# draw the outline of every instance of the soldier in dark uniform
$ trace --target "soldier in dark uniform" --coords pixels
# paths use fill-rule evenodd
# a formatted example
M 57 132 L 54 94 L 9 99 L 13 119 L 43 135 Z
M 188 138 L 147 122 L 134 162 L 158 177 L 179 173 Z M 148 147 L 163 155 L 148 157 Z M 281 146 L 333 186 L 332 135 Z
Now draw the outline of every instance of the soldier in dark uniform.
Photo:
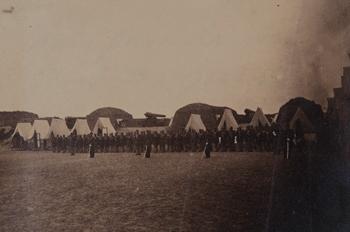
M 224 151 L 226 152 L 230 151 L 232 142 L 231 137 L 231 136 L 230 132 L 225 130 L 223 134 L 223 135 Z
M 235 130 L 232 130 L 231 135 L 231 151 L 235 152 L 236 151 L 237 151 L 236 145 L 237 145 L 236 137 L 237 133 Z
M 112 134 L 110 142 L 111 142 L 111 149 L 113 153 L 116 153 L 117 151 L 117 133 L 113 134 Z
M 138 131 L 136 131 L 135 134 L 134 138 L 136 147 L 136 155 L 141 155 L 141 141 L 140 137 L 141 137 Z
M 38 140 L 37 133 L 38 132 L 34 131 L 33 139 L 34 145 L 34 150 L 37 150 L 38 148 Z
M 56 146 L 57 142 L 56 144 L 56 138 L 52 132 L 50 137 L 51 141 L 51 146 L 52 152 L 56 152 Z
M 134 137 L 133 133 L 129 133 L 127 137 L 128 139 L 128 152 L 134 152 L 134 140 L 133 136 Z
M 168 145 L 168 152 L 173 152 L 174 150 L 174 134 L 173 132 L 169 134 L 167 143 Z
M 159 144 L 160 148 L 160 152 L 164 153 L 165 151 L 165 135 L 164 131 L 161 131 L 159 135 L 159 140 L 160 146 Z
M 57 135 L 56 138 L 56 150 L 58 153 L 62 151 L 62 137 Z
M 75 151 L 78 153 L 81 153 L 83 148 L 83 138 L 80 134 L 79 136 L 76 136 L 76 147 Z
M 179 131 L 176 135 L 176 150 L 177 152 L 181 152 L 182 146 L 182 135 Z
M 83 153 L 88 153 L 89 147 L 89 142 L 91 138 L 91 137 L 90 133 L 89 135 L 85 135 L 82 137 L 83 141 L 82 142 L 82 147 Z
M 63 134 L 62 141 L 62 152 L 65 153 L 66 153 L 67 149 L 68 141 L 66 136 L 64 135 Z
M 94 150 L 97 152 L 101 152 L 102 154 L 103 150 L 103 139 L 101 135 L 97 135 L 95 138 L 96 149 Z
M 117 132 L 115 135 L 115 142 L 116 152 L 119 153 L 120 151 L 120 136 Z
M 125 141 L 126 141 L 124 133 L 121 133 L 119 138 L 119 142 L 120 152 L 125 152 Z
M 141 132 L 140 139 L 140 143 L 141 151 L 144 151 L 145 150 L 146 142 L 146 136 L 145 132 Z
M 108 134 L 105 134 L 103 137 L 103 152 L 105 153 L 109 152 L 109 138 Z
M 169 142 L 168 144 L 169 140 L 169 135 L 167 131 L 165 134 L 164 132 L 164 139 L 163 137 L 164 143 L 164 152 L 169 152 Z
M 113 152 L 111 153 L 115 152 L 115 144 L 114 146 L 115 137 L 113 133 L 111 133 L 109 137 L 109 152 Z
M 151 133 L 148 132 L 146 135 L 146 149 L 144 157 L 146 158 L 150 158 L 151 154 L 152 146 L 152 137 Z
M 94 158 L 95 156 L 95 150 L 96 142 L 95 144 L 96 140 L 96 136 L 95 135 L 91 137 L 89 144 L 89 150 L 90 158 Z
M 152 147 L 154 148 L 153 151 L 155 153 L 159 152 L 158 151 L 158 144 L 159 146 L 158 135 L 156 131 L 155 132 L 151 133 L 153 132 L 150 132 Z
M 262 131 L 260 128 L 256 131 L 255 132 L 254 138 L 255 136 L 254 146 L 256 151 L 261 152 L 262 144 Z
M 206 140 L 204 148 L 204 152 L 205 158 L 210 158 L 210 156 L 212 149 L 212 144 L 211 137 L 209 133 L 206 133 Z
M 72 156 L 75 155 L 76 145 L 76 139 L 77 141 L 76 136 L 76 135 L 77 134 L 73 133 L 69 136 L 69 142 L 70 152 Z

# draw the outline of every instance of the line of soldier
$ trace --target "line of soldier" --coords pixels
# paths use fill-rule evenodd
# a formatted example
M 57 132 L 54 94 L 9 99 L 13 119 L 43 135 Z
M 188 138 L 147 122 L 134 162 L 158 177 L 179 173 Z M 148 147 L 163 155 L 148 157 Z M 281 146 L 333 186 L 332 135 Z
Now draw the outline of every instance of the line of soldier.
M 167 132 L 141 132 L 113 134 L 107 135 L 92 135 L 94 134 L 80 136 L 73 134 L 67 137 L 63 136 L 51 136 L 51 147 L 53 152 L 69 152 L 72 150 L 78 153 L 85 153 L 89 151 L 89 146 L 93 141 L 95 152 L 108 152 L 117 153 L 130 152 L 139 153 L 144 152 L 147 146 L 152 148 L 152 152 L 156 153 L 161 152 L 198 152 L 202 151 L 206 143 L 210 143 L 214 151 L 227 152 L 227 151 L 254 152 L 273 151 L 277 143 L 276 139 L 279 133 L 271 127 L 261 127 L 257 128 L 249 127 L 245 130 L 239 129 L 235 131 L 234 129 L 219 131 L 201 131 L 197 132 L 190 130 L 187 132 L 183 130 L 175 132 L 171 131 Z

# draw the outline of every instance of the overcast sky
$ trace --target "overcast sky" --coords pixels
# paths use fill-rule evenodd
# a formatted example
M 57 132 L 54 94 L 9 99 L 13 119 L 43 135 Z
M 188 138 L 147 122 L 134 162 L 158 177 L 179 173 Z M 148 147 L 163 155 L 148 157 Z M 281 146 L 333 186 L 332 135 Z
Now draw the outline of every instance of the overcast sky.
M 339 85 L 343 66 L 346 62 L 346 52 L 338 42 L 328 46 L 334 39 L 330 36 L 318 43 L 319 26 L 323 20 L 317 16 L 325 10 L 321 0 L 282 0 L 278 1 L 266 0 L 102 0 L 24 0 L 18 1 L 0 0 L 0 110 L 28 110 L 43 116 L 84 116 L 99 107 L 110 106 L 124 109 L 139 118 L 147 111 L 172 115 L 177 108 L 189 103 L 200 102 L 229 107 L 241 112 L 246 108 L 262 107 L 266 113 L 278 111 L 279 107 L 289 99 L 300 95 L 316 99 L 318 89 L 323 89 L 329 94 L 332 88 Z M 319 81 L 314 79 L 315 71 L 308 66 L 314 65 L 314 58 L 305 60 L 305 50 L 311 53 L 317 52 L 320 64 L 316 64 L 316 76 L 322 76 Z M 15 7 L 12 13 L 3 12 L 11 6 Z M 338 33 L 337 38 L 346 36 Z M 300 73 L 301 66 L 306 69 Z M 315 91 L 310 91 L 310 85 Z M 334 61 L 329 65 L 328 60 Z

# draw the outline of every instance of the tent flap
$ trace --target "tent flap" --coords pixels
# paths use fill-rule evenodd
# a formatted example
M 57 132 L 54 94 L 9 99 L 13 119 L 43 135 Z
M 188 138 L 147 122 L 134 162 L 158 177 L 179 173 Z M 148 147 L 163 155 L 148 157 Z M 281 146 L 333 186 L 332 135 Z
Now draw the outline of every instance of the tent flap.
M 223 129 L 229 129 L 232 128 L 234 130 L 236 130 L 239 126 L 236 120 L 233 115 L 232 111 L 229 109 L 225 109 L 221 118 L 219 125 L 218 124 L 218 129 L 219 131 Z M 226 125 L 226 128 L 225 127 Z
M 65 120 L 61 119 L 53 118 L 51 124 L 50 129 L 50 133 L 49 133 L 51 136 L 51 132 L 54 136 L 69 136 L 70 132 L 66 124 Z
M 33 126 L 33 130 L 36 132 L 40 139 L 48 139 L 50 135 L 50 128 L 49 124 L 47 120 L 34 120 Z
M 71 132 L 75 132 L 74 131 L 78 134 L 76 135 L 88 135 L 92 132 L 91 131 L 89 127 L 86 119 L 77 119 L 71 131 Z
M 34 130 L 31 124 L 29 123 L 17 123 L 16 127 L 13 134 L 12 133 L 11 139 L 17 133 L 26 141 L 31 139 L 32 138 L 34 134 Z
M 265 115 L 264 114 L 261 108 L 258 107 L 250 123 L 250 126 L 256 127 L 263 126 L 271 126 L 270 122 L 269 121 Z
M 206 128 L 202 120 L 200 115 L 198 114 L 191 114 L 187 124 L 185 128 L 186 132 L 187 131 L 190 129 L 195 130 L 197 132 L 199 132 L 201 130 L 206 131 Z
M 98 134 L 99 128 L 102 132 L 102 134 L 115 134 L 116 131 L 113 126 L 109 118 L 103 117 L 99 117 L 95 124 L 93 131 L 94 134 Z

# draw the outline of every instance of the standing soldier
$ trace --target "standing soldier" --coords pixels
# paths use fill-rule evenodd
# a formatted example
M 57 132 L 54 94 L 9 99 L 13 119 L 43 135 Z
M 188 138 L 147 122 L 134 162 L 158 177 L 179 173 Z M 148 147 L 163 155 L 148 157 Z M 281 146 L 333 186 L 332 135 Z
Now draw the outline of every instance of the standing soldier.
M 168 137 L 168 142 L 167 140 L 168 148 L 168 152 L 173 152 L 174 150 L 174 134 L 175 133 L 171 132 Z
M 83 137 L 80 135 L 76 137 L 76 152 L 81 153 L 83 148 Z
M 136 155 L 141 155 L 141 141 L 140 137 L 141 137 L 138 131 L 136 131 L 135 134 L 134 138 L 136 146 Z
M 74 154 L 75 156 L 76 144 L 76 135 L 77 134 L 73 133 L 69 136 L 70 147 L 69 145 L 71 152 L 72 157 Z
M 67 145 L 68 141 L 67 143 L 67 137 L 64 135 L 63 134 L 62 141 L 62 149 L 63 153 L 66 153 L 67 149 Z
M 212 149 L 212 143 L 210 134 L 207 132 L 205 136 L 206 136 L 206 140 L 204 148 L 204 152 L 205 158 L 210 158 L 210 156 Z
M 56 138 L 52 132 L 50 138 L 51 140 L 51 144 L 52 152 L 56 152 Z
M 153 134 L 152 138 L 153 137 L 154 152 L 156 153 L 160 152 L 159 151 L 160 138 L 159 135 L 157 131 L 156 130 Z
M 95 149 L 96 143 L 95 145 L 96 140 L 96 136 L 94 136 L 96 135 L 92 136 L 89 144 L 89 150 L 90 158 L 94 158 L 95 156 Z
M 145 132 L 141 132 L 140 139 L 140 145 L 141 149 L 139 150 L 144 151 L 145 150 L 146 142 L 146 136 Z
M 148 132 L 146 135 L 146 149 L 144 157 L 146 158 L 150 158 L 152 145 L 152 137 L 151 133 Z
M 82 140 L 82 152 L 85 153 L 88 151 L 88 145 L 89 141 L 88 140 L 88 136 L 87 135 L 83 135 Z
M 115 146 L 115 150 L 118 154 L 119 151 L 120 141 L 120 136 L 116 131 L 114 140 Z
M 160 152 L 164 153 L 165 151 L 165 135 L 164 131 L 161 131 L 160 134 L 159 138 L 160 136 Z
M 62 151 L 62 137 L 58 135 L 56 137 L 56 150 L 58 153 Z
M 38 132 L 34 131 L 33 139 L 34 145 L 34 150 L 37 150 L 38 148 L 38 140 L 37 133 Z
M 119 136 L 119 140 L 120 152 L 124 152 L 125 150 L 124 151 L 125 147 L 125 138 L 124 133 L 121 133 L 120 138 Z

